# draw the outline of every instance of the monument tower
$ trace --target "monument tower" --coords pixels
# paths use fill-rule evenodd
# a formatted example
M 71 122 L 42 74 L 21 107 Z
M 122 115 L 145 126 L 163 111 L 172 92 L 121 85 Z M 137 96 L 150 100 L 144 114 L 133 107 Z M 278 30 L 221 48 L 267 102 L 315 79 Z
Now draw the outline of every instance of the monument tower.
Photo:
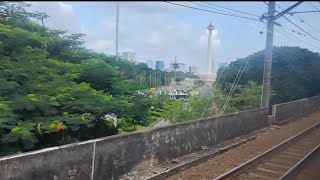
M 212 40 L 212 31 L 214 28 L 214 26 L 212 26 L 212 22 L 210 22 L 210 24 L 207 28 L 209 31 L 208 41 L 207 58 L 208 71 L 208 75 L 213 78 L 214 77 L 213 68 L 214 66 L 213 57 Z

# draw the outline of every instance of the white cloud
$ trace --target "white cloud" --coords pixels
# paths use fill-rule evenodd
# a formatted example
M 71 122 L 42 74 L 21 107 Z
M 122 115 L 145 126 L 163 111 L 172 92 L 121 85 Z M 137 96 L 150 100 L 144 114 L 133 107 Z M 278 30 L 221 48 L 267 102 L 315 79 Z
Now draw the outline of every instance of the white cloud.
M 159 44 L 160 42 L 160 37 L 158 32 L 153 32 L 151 36 L 147 41 L 149 45 L 155 45 L 155 46 Z
M 119 1 L 119 10 L 133 13 L 144 14 L 170 14 L 174 14 L 181 10 L 183 9 L 180 7 L 171 5 L 167 3 L 161 2 L 123 2 Z M 115 11 L 116 7 L 116 2 L 100 2 L 102 3 L 95 2 L 91 7 L 102 10 L 107 11 Z M 185 4 L 185 2 L 178 2 L 181 4 Z
M 116 28 L 116 21 L 114 19 L 110 20 L 102 21 L 101 23 L 105 28 L 110 29 L 112 30 Z
M 90 33 L 89 32 L 89 30 L 83 25 L 81 25 L 81 33 L 86 34 Z
M 112 49 L 113 49 L 114 42 L 109 40 L 99 40 L 95 41 L 90 41 L 86 43 L 88 44 L 86 44 L 89 49 L 92 49 L 98 52 L 109 53 L 113 53 Z
M 58 2 L 58 4 L 65 15 L 66 14 L 73 16 L 75 15 L 74 12 L 73 7 L 70 5 L 65 4 L 62 2 Z
M 207 25 L 203 25 L 203 33 L 199 33 L 196 27 L 192 24 L 173 16 L 177 12 L 183 9 L 179 7 L 174 6 L 161 2 L 120 2 L 119 27 L 119 51 L 120 55 L 124 51 L 134 51 L 137 55 L 137 60 L 144 62 L 150 57 L 155 60 L 164 58 L 167 64 L 174 59 L 174 55 L 178 57 L 178 61 L 188 64 L 195 64 L 199 67 L 206 67 L 206 59 L 208 35 L 206 28 Z M 46 23 L 49 27 L 63 30 L 65 29 L 74 32 L 88 34 L 85 38 L 87 47 L 98 52 L 103 52 L 109 54 L 115 54 L 115 29 L 116 25 L 115 20 L 115 2 L 105 2 L 93 3 L 90 7 L 92 11 L 96 11 L 100 10 L 107 15 L 105 19 L 91 19 L 98 24 L 98 28 L 88 30 L 83 24 L 85 22 L 80 22 L 76 16 L 74 7 L 62 2 L 34 2 L 32 8 L 35 10 L 46 12 L 51 16 Z M 218 47 L 220 43 L 217 30 L 213 30 L 213 42 L 214 48 Z
M 35 11 L 46 12 L 50 17 L 46 20 L 45 21 L 45 25 L 51 28 L 63 30 L 67 30 L 71 33 L 79 33 L 84 32 L 81 30 L 84 30 L 84 26 L 80 23 L 75 15 L 74 8 L 70 5 L 66 4 L 63 2 L 29 2 L 32 6 L 27 10 L 31 11 Z

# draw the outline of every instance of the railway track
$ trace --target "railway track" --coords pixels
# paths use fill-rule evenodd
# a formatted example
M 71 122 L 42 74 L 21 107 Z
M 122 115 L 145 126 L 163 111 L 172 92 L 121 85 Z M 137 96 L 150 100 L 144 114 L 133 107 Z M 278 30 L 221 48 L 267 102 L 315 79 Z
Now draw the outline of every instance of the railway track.
M 217 177 L 213 180 L 230 179 L 237 179 L 241 180 L 256 179 L 290 179 L 292 173 L 296 172 L 298 168 L 300 168 L 306 159 L 310 158 L 313 153 L 319 150 L 320 138 L 320 122 L 311 127 L 281 143 L 268 150 L 260 155 Z

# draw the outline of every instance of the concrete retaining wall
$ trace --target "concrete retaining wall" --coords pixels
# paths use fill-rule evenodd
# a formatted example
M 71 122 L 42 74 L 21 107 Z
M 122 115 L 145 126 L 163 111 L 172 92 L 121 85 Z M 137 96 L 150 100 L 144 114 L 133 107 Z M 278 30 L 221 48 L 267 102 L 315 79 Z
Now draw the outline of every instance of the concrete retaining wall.
M 0 158 L 0 179 L 52 179 L 56 180 L 65 179 L 93 179 L 98 180 L 113 179 L 117 179 L 128 172 L 142 170 L 175 158 L 194 152 L 201 150 L 201 146 L 212 146 L 231 139 L 268 126 L 268 108 L 263 108 L 226 115 L 218 117 L 183 123 L 162 127 L 141 132 L 132 133 L 124 135 L 118 135 L 57 147 L 17 155 Z
M 273 105 L 272 110 L 272 114 L 274 117 L 274 122 L 279 123 L 277 122 L 282 122 L 286 120 L 295 118 L 300 116 L 306 114 L 313 112 L 319 109 L 320 107 L 320 96 L 315 96 L 313 97 L 312 97 L 295 101 L 293 101 L 285 103 Z

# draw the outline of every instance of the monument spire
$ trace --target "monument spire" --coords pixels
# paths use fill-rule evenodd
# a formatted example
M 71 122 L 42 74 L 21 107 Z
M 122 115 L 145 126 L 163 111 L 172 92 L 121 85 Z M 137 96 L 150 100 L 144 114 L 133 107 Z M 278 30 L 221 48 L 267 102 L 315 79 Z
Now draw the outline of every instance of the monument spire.
M 212 31 L 214 28 L 214 26 L 212 26 L 212 21 L 210 21 L 210 25 L 206 28 L 209 30 L 208 42 L 207 57 L 208 73 L 210 75 L 214 74 L 213 73 L 213 59 L 212 44 Z

